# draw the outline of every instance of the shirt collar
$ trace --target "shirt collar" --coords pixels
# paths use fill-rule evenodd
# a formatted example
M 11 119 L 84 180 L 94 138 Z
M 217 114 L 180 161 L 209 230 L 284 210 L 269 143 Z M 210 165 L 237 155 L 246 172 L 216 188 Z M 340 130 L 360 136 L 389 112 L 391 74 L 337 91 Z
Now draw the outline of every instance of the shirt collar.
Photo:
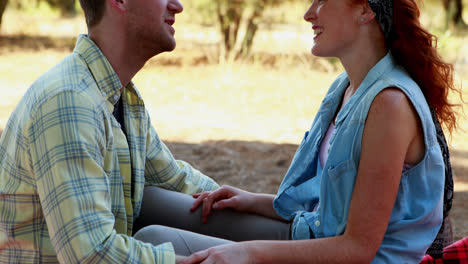
M 98 86 L 103 97 L 114 105 L 120 99 L 122 85 L 118 76 L 115 72 L 110 63 L 96 44 L 86 35 L 82 34 L 78 38 L 74 51 L 82 57 L 86 63 Z M 129 86 L 133 87 L 133 83 Z
M 380 78 L 387 72 L 395 67 L 394 59 L 390 51 L 368 72 L 368 73 L 348 103 L 346 103 L 342 110 L 338 114 L 336 119 L 336 123 L 339 123 L 344 120 L 347 115 L 354 104 L 356 102 L 360 100 L 367 90 L 370 87 Z M 349 78 L 346 73 L 346 80 L 342 84 L 347 84 L 342 86 L 342 90 L 344 91 L 349 83 Z

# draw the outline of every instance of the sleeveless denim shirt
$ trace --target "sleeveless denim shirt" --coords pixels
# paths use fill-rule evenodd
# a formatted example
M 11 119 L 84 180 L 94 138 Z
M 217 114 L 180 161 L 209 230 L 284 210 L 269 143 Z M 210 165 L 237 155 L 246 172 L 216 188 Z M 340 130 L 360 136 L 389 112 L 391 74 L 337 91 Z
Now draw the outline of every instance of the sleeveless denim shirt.
M 336 118 L 336 130 L 330 140 L 329 156 L 322 170 L 319 161 L 319 150 L 320 144 L 334 115 L 337 110 L 349 81 L 346 73 L 341 74 L 333 83 L 323 101 L 311 128 L 306 134 L 294 157 L 290 167 L 280 187 L 273 204 L 276 211 L 280 216 L 293 222 L 292 227 L 292 239 L 322 238 L 341 235 L 345 231 L 350 204 L 359 165 L 363 130 L 370 106 L 378 93 L 389 87 L 396 87 L 407 95 L 419 116 L 424 134 L 425 152 L 423 159 L 413 167 L 402 174 L 397 196 L 383 241 L 372 263 L 419 263 L 436 236 L 442 223 L 444 182 L 444 164 L 434 125 L 429 107 L 421 90 L 404 69 L 396 65 L 391 54 L 390 52 L 372 68 L 355 93 L 339 112 Z

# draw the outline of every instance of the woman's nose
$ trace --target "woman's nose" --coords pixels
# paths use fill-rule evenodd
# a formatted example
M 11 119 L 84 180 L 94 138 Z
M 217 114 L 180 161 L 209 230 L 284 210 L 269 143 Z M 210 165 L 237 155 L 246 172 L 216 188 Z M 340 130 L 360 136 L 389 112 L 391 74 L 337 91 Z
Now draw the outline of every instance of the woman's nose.
M 183 10 L 183 6 L 179 0 L 170 0 L 170 2 L 168 4 L 168 9 L 173 12 L 176 13 L 181 13 Z

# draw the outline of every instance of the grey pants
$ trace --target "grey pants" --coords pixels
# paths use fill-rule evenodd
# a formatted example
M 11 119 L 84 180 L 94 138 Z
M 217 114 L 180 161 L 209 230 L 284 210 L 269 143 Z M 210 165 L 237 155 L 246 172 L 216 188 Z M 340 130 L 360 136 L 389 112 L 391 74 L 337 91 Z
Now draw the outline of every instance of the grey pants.
M 232 210 L 213 211 L 206 224 L 202 224 L 201 210 L 200 208 L 193 212 L 189 212 L 194 200 L 191 196 L 154 187 L 145 187 L 142 206 L 140 215 L 135 224 L 136 230 L 140 230 L 133 236 L 139 240 L 156 245 L 166 242 L 172 242 L 177 254 L 186 256 L 201 250 L 214 246 L 236 241 L 259 240 L 290 240 L 290 223 L 276 220 L 257 215 L 239 213 Z

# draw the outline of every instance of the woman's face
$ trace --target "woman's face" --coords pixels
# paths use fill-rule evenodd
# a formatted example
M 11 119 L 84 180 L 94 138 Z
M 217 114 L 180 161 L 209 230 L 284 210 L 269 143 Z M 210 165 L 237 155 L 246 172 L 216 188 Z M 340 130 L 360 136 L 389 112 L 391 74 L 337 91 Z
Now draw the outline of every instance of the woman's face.
M 312 28 L 315 35 L 312 50 L 312 54 L 316 56 L 327 57 L 339 57 L 343 56 L 347 53 L 352 51 L 353 45 L 356 41 L 358 36 L 359 24 L 361 10 L 359 5 L 351 5 L 350 0 L 313 0 L 312 4 L 305 14 L 304 19 L 312 24 Z

